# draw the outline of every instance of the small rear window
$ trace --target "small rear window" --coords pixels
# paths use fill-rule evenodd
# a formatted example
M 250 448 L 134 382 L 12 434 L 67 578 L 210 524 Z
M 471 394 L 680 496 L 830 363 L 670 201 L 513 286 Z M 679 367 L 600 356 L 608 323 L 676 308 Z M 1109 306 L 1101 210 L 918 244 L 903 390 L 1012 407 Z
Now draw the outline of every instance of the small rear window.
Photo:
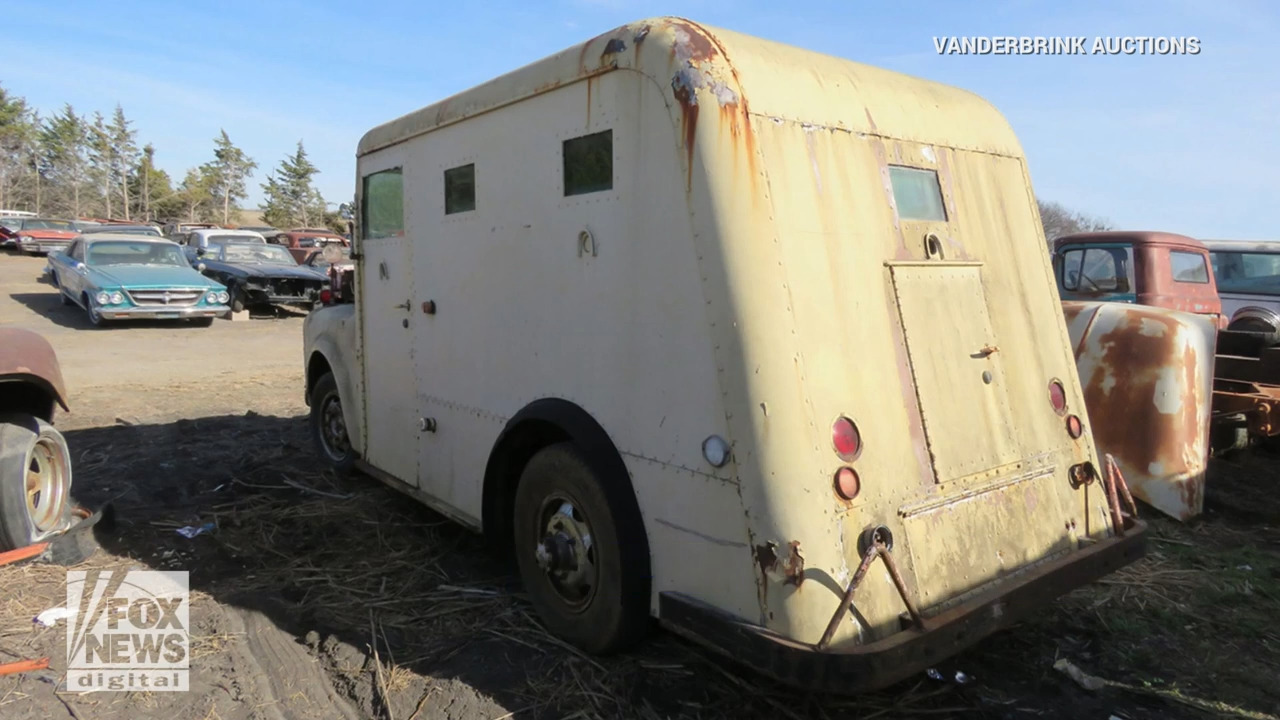
M 1176 251 L 1170 251 L 1170 262 L 1174 281 L 1188 283 L 1209 283 L 1208 269 L 1203 256 L 1197 253 Z
M 895 205 L 899 219 L 922 221 L 946 222 L 947 218 L 936 172 L 931 170 L 899 166 L 890 166 L 889 170 Z
M 404 236 L 403 188 L 401 167 L 366 175 L 363 179 L 363 190 L 361 202 L 362 218 L 362 237 L 366 239 L 374 239 Z
M 611 190 L 613 186 L 613 174 L 612 133 L 610 129 L 593 134 L 570 139 L 563 141 L 563 179 L 565 196 L 571 196 Z

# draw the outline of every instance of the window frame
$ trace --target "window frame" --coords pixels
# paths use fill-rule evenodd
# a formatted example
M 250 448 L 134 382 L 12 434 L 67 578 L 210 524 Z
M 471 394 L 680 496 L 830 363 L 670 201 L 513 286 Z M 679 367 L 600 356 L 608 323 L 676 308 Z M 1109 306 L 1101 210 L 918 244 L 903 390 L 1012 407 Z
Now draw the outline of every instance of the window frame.
M 1128 244 L 1117 244 L 1115 245 L 1090 245 L 1068 248 L 1061 253 L 1063 257 L 1063 267 L 1061 286 L 1064 291 L 1086 294 L 1133 294 L 1135 281 L 1134 272 L 1135 252 L 1133 246 Z M 1104 287 L 1097 283 L 1098 278 L 1090 278 L 1094 285 L 1093 289 L 1081 289 L 1081 280 L 1084 276 L 1083 272 L 1089 261 L 1089 253 L 1104 253 L 1112 258 L 1113 273 L 1110 279 L 1114 282 L 1114 287 Z M 1076 264 L 1077 276 L 1074 285 L 1070 284 L 1067 268 L 1068 256 L 1074 253 L 1080 253 L 1080 262 Z M 1115 260 L 1114 251 L 1121 251 L 1126 256 L 1122 274 Z M 1119 284 L 1122 277 L 1124 281 L 1124 288 Z
M 575 198 L 591 194 L 611 192 L 616 188 L 615 176 L 616 166 L 616 157 L 613 127 L 564 139 L 560 142 L 562 194 L 562 198 Z M 606 138 L 608 145 L 608 176 L 607 185 L 599 181 L 592 183 L 576 183 L 571 190 L 570 183 L 571 175 L 576 179 L 580 173 L 576 171 L 571 173 L 571 163 L 575 160 L 581 161 L 590 155 L 579 155 L 577 149 L 582 146 L 587 154 L 593 150 L 588 146 L 591 141 L 602 137 Z M 575 151 L 571 160 L 571 149 Z
M 401 164 L 393 167 L 370 172 L 361 176 L 360 197 L 360 210 L 359 235 L 362 241 L 391 239 L 404 236 L 406 231 L 404 168 Z M 399 180 L 399 191 L 400 199 L 398 229 L 386 234 L 370 235 L 370 210 L 372 206 L 369 193 L 371 180 L 379 176 L 397 176 Z
M 936 170 L 932 169 L 906 165 L 888 164 L 890 191 L 893 198 L 895 212 L 899 220 L 911 222 L 927 222 L 944 223 L 949 222 L 949 215 L 941 188 L 940 179 Z M 907 192 L 917 188 L 909 188 L 905 183 L 901 184 L 897 181 L 898 176 L 904 178 L 913 176 L 918 177 L 926 176 L 933 181 L 928 188 L 933 191 L 934 200 L 940 216 L 921 216 L 904 214 L 903 200 L 908 198 Z
M 1169 250 L 1169 264 L 1172 280 L 1179 283 L 1204 285 L 1209 284 L 1212 277 L 1212 270 L 1203 254 L 1189 250 Z M 1203 279 L 1189 280 L 1184 280 L 1179 278 L 1177 269 L 1174 265 L 1174 256 L 1183 256 L 1195 258 L 1199 261 L 1201 270 L 1205 273 Z
M 446 216 L 457 215 L 476 211 L 478 206 L 476 162 L 471 162 L 453 167 L 447 168 L 442 172 L 444 213 Z M 451 207 L 451 177 L 457 176 L 452 174 L 458 174 L 470 168 L 470 190 L 469 205 L 462 207 Z

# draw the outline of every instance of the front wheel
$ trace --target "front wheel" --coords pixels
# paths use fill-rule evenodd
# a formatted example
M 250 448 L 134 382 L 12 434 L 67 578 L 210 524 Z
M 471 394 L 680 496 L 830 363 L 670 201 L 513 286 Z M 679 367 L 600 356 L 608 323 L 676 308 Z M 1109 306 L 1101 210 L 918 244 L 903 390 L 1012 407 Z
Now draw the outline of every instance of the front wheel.
M 245 308 L 245 302 L 243 293 L 236 285 L 227 286 L 230 297 L 229 305 L 233 313 L 237 314 L 243 312 Z
M 514 501 L 513 533 L 516 557 L 523 583 L 547 629 L 587 652 L 601 654 L 623 650 L 644 638 L 651 625 L 649 613 L 649 565 L 642 525 L 619 495 L 608 491 L 591 467 L 571 443 L 561 443 L 541 449 L 530 459 L 521 476 Z
M 100 328 L 104 326 L 106 321 L 101 314 L 89 295 L 85 294 L 83 297 L 84 305 L 89 321 L 92 326 Z
M 68 527 L 71 521 L 70 489 L 72 480 L 71 461 L 66 441 L 57 429 L 41 419 L 25 414 L 0 415 L 0 550 L 12 550 L 40 542 Z
M 324 458 L 340 473 L 350 472 L 355 462 L 355 454 L 351 445 L 338 388 L 333 374 L 329 372 L 324 374 L 316 383 L 311 393 L 310 402 L 310 421 L 313 437 Z

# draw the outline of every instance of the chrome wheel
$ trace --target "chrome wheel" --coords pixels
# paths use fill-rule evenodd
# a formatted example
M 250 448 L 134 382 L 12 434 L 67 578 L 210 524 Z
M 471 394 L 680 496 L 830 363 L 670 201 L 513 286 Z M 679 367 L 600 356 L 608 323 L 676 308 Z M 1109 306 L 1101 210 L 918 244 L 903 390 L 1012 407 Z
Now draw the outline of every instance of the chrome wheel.
M 558 494 L 549 497 L 543 502 L 537 527 L 541 528 L 541 535 L 534 550 L 537 565 L 546 575 L 553 590 L 567 606 L 576 610 L 588 606 L 595 594 L 599 580 L 594 543 L 588 519 L 571 499 Z
M 320 436 L 325 453 L 335 462 L 341 462 L 350 454 L 351 450 L 350 442 L 339 396 L 335 391 L 325 395 L 321 401 L 320 414 Z
M 68 495 L 68 473 L 63 452 L 53 440 L 42 437 L 34 444 L 29 454 L 25 486 L 27 511 L 34 526 L 40 532 L 48 532 L 57 528 L 64 517 L 65 501 Z

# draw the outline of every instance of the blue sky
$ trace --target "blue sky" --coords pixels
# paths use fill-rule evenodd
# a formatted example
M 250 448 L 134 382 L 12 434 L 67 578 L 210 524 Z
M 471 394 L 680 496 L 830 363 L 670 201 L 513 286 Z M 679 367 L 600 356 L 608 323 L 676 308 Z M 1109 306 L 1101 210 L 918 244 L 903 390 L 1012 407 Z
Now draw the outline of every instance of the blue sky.
M 6 0 L 1 21 L 7 41 L 0 83 L 46 113 L 70 101 L 80 112 L 123 106 L 144 140 L 156 145 L 158 163 L 176 178 L 211 157 L 212 141 L 221 127 L 260 164 L 251 186 L 251 203 L 260 198 L 259 182 L 301 138 L 321 172 L 317 183 L 329 201 L 347 200 L 353 191 L 355 143 L 368 128 L 630 21 L 658 15 L 675 15 L 959 86 L 984 96 L 1007 116 L 1024 145 L 1037 195 L 1107 219 L 1118 227 L 1168 230 L 1203 237 L 1275 238 L 1273 219 L 1252 209 L 1272 207 L 1280 176 L 1280 65 L 1274 43 L 1280 35 L 1280 5 L 1263 0 L 1052 2 L 1043 0 L 870 2 L 853 0 L 796 4 L 722 1 L 554 0 L 539 2 L 442 3 L 388 0 L 382 2 L 137 0 L 120 4 L 79 0 Z M 934 36 L 1196 36 L 1203 50 L 1197 56 L 950 56 L 936 54 Z

